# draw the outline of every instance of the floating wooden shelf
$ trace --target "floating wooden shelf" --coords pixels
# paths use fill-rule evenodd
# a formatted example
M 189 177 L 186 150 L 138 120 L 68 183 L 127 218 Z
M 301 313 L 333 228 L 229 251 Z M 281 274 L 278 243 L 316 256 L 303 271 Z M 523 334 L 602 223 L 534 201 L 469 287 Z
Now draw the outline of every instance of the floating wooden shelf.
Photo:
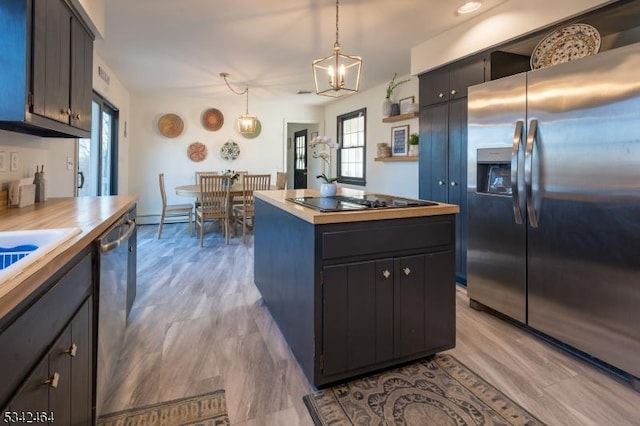
M 378 157 L 374 158 L 374 161 L 387 162 L 393 162 L 412 161 L 416 161 L 420 158 L 417 156 L 393 156 L 389 157 Z
M 390 123 L 399 121 L 406 120 L 418 117 L 418 112 L 408 112 L 410 113 L 401 114 L 399 115 L 386 117 L 382 119 L 383 124 L 384 123 Z

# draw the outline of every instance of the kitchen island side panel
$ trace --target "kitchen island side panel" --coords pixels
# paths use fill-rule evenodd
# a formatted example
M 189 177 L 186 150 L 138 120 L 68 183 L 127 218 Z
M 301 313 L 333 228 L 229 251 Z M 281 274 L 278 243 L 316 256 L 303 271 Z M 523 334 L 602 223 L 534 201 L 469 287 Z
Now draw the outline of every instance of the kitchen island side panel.
M 255 205 L 257 219 L 254 234 L 254 282 L 260 292 L 267 307 L 307 377 L 313 377 L 314 367 L 314 321 L 315 309 L 319 309 L 314 302 L 314 295 L 316 278 L 315 257 L 316 249 L 315 226 L 272 205 L 256 198 Z

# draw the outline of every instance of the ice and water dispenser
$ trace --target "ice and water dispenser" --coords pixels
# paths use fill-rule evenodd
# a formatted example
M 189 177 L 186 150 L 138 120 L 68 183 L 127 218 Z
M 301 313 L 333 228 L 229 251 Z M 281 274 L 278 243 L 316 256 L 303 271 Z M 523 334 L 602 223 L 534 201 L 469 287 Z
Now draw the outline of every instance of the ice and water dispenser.
M 511 179 L 511 160 L 512 152 L 511 148 L 485 148 L 477 150 L 477 192 L 486 194 L 495 195 L 511 196 L 512 192 Z

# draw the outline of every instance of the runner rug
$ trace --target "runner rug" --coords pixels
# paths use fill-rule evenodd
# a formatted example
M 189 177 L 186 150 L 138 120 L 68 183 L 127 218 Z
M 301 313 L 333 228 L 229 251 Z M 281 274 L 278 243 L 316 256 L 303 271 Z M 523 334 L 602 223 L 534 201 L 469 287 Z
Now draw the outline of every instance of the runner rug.
M 351 425 L 374 426 L 401 425 L 414 426 L 435 425 L 439 426 L 456 425 L 517 425 L 536 426 L 544 424 L 534 416 L 476 374 L 452 356 L 440 354 L 400 367 L 333 387 L 302 397 L 316 426 L 346 426 Z
M 109 414 L 99 417 L 98 426 L 202 426 L 226 426 L 230 424 L 227 412 L 225 390 L 218 390 L 206 394 L 165 402 Z

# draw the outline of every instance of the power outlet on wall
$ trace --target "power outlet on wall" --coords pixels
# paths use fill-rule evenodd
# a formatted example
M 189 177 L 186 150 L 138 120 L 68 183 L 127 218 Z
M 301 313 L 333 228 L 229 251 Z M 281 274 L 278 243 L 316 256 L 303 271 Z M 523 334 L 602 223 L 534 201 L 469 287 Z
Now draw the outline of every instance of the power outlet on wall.
M 66 157 L 66 170 L 68 170 L 70 171 L 74 169 L 74 162 L 73 158 L 69 157 Z

